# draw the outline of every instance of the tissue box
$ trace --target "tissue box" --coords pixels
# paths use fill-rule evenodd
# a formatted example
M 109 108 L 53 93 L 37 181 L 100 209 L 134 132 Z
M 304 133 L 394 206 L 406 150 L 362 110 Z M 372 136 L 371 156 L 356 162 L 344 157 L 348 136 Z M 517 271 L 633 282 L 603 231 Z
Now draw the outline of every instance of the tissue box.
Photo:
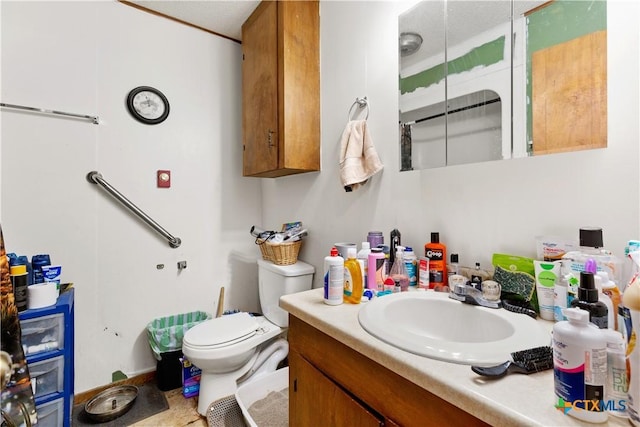
M 182 379 L 183 389 L 182 393 L 185 398 L 188 398 L 199 395 L 199 390 L 201 374 L 201 370 L 190 362 L 186 357 L 182 357 L 181 360 L 183 369 L 182 370 Z

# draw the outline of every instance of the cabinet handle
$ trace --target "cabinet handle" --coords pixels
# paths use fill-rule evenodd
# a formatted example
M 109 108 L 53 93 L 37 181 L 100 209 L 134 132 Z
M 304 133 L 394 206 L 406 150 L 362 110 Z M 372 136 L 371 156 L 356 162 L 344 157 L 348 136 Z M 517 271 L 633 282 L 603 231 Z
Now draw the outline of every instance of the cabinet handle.
M 268 131 L 268 143 L 269 147 L 274 147 L 275 145 L 273 143 L 273 138 L 272 136 L 275 132 L 270 129 Z

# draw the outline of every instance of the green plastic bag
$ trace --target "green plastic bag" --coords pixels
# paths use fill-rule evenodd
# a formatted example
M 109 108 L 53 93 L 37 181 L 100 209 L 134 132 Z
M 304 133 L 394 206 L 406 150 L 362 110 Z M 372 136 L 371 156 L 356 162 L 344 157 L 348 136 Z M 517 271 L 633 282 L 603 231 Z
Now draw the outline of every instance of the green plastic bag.
M 185 333 L 192 327 L 211 318 L 211 315 L 202 311 L 196 311 L 182 314 L 178 314 L 155 319 L 147 325 L 147 333 L 150 346 L 157 360 L 161 360 L 161 353 L 178 350 L 182 349 L 182 341 Z
M 534 266 L 533 259 L 520 256 L 504 254 L 493 254 L 492 263 L 495 269 L 493 279 L 501 285 L 502 297 L 509 297 L 529 302 L 534 310 L 539 313 L 539 307 L 535 285 Z

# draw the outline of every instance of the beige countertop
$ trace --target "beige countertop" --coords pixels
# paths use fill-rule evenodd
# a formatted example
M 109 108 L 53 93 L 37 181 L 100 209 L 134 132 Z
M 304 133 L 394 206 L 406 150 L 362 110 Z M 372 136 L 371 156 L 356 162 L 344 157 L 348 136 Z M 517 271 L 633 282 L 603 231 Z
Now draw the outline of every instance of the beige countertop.
M 322 288 L 284 296 L 280 300 L 280 306 L 291 314 L 348 346 L 372 360 L 390 369 L 408 380 L 490 424 L 500 426 L 586 426 L 593 425 L 565 415 L 554 406 L 557 402 L 554 393 L 553 371 L 549 370 L 531 375 L 511 374 L 499 379 L 488 380 L 472 372 L 470 366 L 440 361 L 416 355 L 396 348 L 368 334 L 359 324 L 358 311 L 366 302 L 358 305 L 346 304 L 331 306 L 324 304 Z M 630 426 L 628 420 L 610 416 L 608 423 L 599 425 Z M 553 322 L 538 320 L 551 330 Z

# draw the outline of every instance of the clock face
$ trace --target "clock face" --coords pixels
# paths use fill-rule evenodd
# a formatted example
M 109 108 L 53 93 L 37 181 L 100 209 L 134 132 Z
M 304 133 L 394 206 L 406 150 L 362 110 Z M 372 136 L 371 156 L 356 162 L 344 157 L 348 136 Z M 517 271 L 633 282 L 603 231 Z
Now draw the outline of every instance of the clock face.
M 127 106 L 131 114 L 139 121 L 146 124 L 157 124 L 162 122 L 168 117 L 169 111 L 169 103 L 167 99 L 161 92 L 154 88 L 145 86 L 141 86 L 134 89 L 130 92 L 127 98 Z

